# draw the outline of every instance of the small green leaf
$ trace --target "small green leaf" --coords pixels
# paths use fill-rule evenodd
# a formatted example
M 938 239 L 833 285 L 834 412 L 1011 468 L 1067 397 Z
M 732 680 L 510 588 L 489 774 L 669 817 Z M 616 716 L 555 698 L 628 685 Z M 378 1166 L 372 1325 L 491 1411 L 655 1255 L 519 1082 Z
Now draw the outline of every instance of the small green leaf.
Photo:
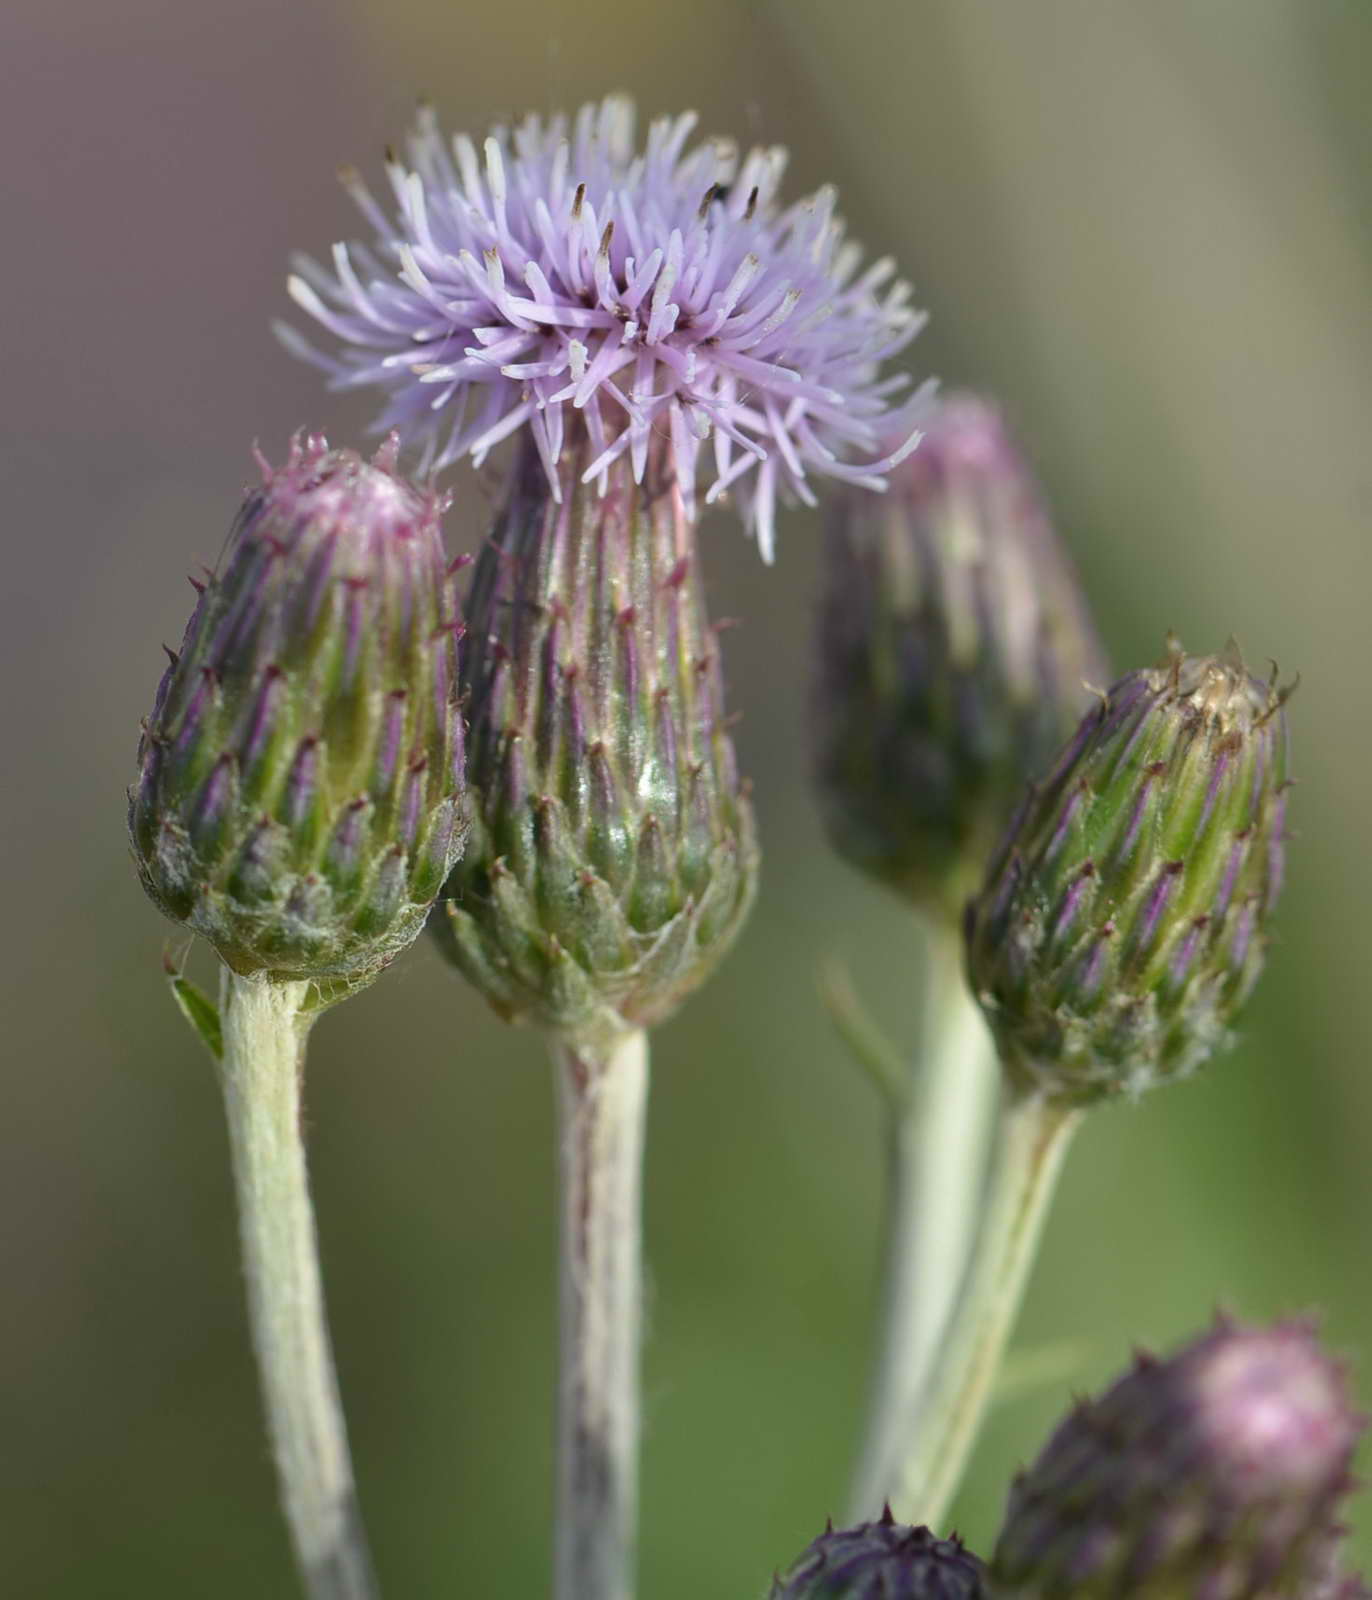
M 178 974 L 169 974 L 169 981 L 174 1001 L 192 1028 L 217 1060 L 222 1060 L 223 1050 L 221 1020 L 217 1006 L 205 993 L 189 980 Z

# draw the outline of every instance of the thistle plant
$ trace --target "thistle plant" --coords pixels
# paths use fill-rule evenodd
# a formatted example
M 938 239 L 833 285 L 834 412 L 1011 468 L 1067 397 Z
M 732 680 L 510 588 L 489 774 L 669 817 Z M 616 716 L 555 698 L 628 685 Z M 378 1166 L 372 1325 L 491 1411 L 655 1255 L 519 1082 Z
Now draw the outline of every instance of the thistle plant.
M 340 347 L 324 354 L 283 329 L 288 346 L 324 368 L 334 385 L 382 390 L 382 426 L 401 425 L 434 469 L 517 438 L 509 487 L 473 574 L 462 676 L 472 719 L 473 838 L 434 924 L 442 948 L 504 1016 L 536 1022 L 551 1034 L 562 1109 L 562 1319 L 556 1579 L 560 1600 L 620 1600 L 631 1592 L 636 1467 L 640 1177 L 648 1028 L 662 1020 L 712 971 L 738 932 L 752 895 L 757 856 L 752 819 L 724 722 L 718 644 L 706 621 L 696 545 L 698 482 L 713 458 L 705 504 L 732 497 L 768 561 L 773 557 L 777 503 L 813 502 L 812 476 L 881 489 L 884 473 L 915 446 L 918 398 L 893 406 L 901 380 L 881 372 L 921 326 L 888 261 L 859 272 L 860 252 L 845 241 L 830 189 L 785 208 L 778 199 L 785 154 L 717 141 L 688 148 L 694 116 L 656 121 L 637 152 L 630 103 L 612 97 L 567 121 L 532 119 L 484 140 L 444 139 L 425 110 L 402 160 L 387 162 L 395 209 L 390 217 L 353 172 L 344 180 L 377 237 L 374 246 L 336 246 L 331 271 L 302 259 L 289 290 Z
M 946 1340 L 922 1393 L 919 1426 L 896 1485 L 898 1501 L 936 1523 L 959 1479 L 1014 1318 L 1061 1161 L 1086 1109 L 1106 1099 L 1130 1096 L 1193 1071 L 1218 1048 L 1261 969 L 1268 919 L 1281 884 L 1287 780 L 1285 690 L 1250 675 L 1232 646 L 1219 656 L 1190 657 L 1173 642 L 1160 665 L 1123 676 L 1100 698 L 1044 777 L 1031 786 L 967 912 L 968 972 L 1000 1050 L 1005 1092 L 990 1179 L 973 1254 Z
M 615 96 L 564 117 L 447 141 L 425 108 L 402 156 L 387 155 L 385 205 L 350 168 L 342 175 L 374 238 L 298 264 L 288 292 L 323 329 L 327 349 L 282 326 L 280 337 L 338 387 L 379 391 L 381 430 L 402 430 L 430 487 L 399 477 L 395 431 L 372 460 L 304 438 L 246 501 L 145 721 L 128 821 L 140 881 L 164 914 L 214 947 L 222 969 L 218 1008 L 175 973 L 175 994 L 219 1062 L 241 1217 L 254 1342 L 294 1552 L 313 1600 L 369 1600 L 374 1592 L 329 1346 L 300 1128 L 304 1042 L 319 1013 L 374 980 L 429 924 L 441 952 L 502 1016 L 548 1035 L 559 1096 L 561 1341 L 554 1593 L 558 1600 L 632 1600 L 637 1479 L 641 1189 L 649 1037 L 725 960 L 758 884 L 758 838 L 725 713 L 720 640 L 708 621 L 697 534 L 704 506 L 729 502 L 771 562 L 779 507 L 831 495 L 814 730 L 820 794 L 834 848 L 906 901 L 926 927 L 928 999 L 921 1061 L 893 1066 L 853 1008 L 838 1007 L 888 1095 L 891 1156 L 883 1340 L 849 1528 L 828 1527 L 772 1585 L 771 1600 L 1105 1600 L 1360 1600 L 1337 1520 L 1357 1431 L 1340 1376 L 1303 1325 L 1218 1326 L 1167 1362 L 1144 1360 L 1101 1399 L 1078 1406 L 1015 1487 L 991 1565 L 937 1534 L 995 1379 L 1062 1157 L 1087 1110 L 1190 1075 L 1221 1045 L 1260 971 L 1283 862 L 1287 691 L 1250 675 L 1237 652 L 1167 659 L 1092 692 L 1108 674 L 1089 612 L 1035 485 L 993 406 L 968 395 L 939 404 L 887 368 L 922 325 L 889 261 L 864 266 L 828 191 L 783 204 L 784 151 L 692 142 L 693 116 L 657 120 L 638 148 L 630 103 Z M 505 486 L 460 619 L 432 476 L 509 441 Z M 988 1137 L 993 1054 L 999 1060 L 1000 1120 Z
M 836 851 L 914 907 L 925 936 L 925 1001 L 921 1045 L 910 1065 L 881 1074 L 889 1115 L 888 1188 L 880 1345 L 853 1501 L 854 1515 L 870 1514 L 894 1490 L 927 1374 L 957 1288 L 975 1219 L 986 1126 L 995 1084 L 992 1043 L 962 974 L 962 910 L 1030 777 L 1051 759 L 1089 704 L 1087 683 L 1107 680 L 1104 655 L 1072 567 L 1052 527 L 1036 484 L 994 405 L 973 395 L 957 395 L 927 409 L 921 446 L 896 468 L 885 496 L 850 487 L 832 497 L 827 524 L 825 583 L 821 598 L 815 751 L 818 788 L 827 831 Z
M 1258 1329 L 1224 1320 L 1167 1360 L 1144 1356 L 1102 1396 L 1079 1403 L 1013 1487 L 991 1567 L 993 1593 L 1011 1600 L 1171 1600 L 1178 1596 L 1307 1600 L 1319 1593 L 1357 1595 L 1361 1580 L 1331 1573 L 1339 1553 L 1338 1507 L 1349 1491 L 1352 1453 L 1363 1424 L 1350 1405 L 1343 1373 L 1321 1350 L 1308 1324 L 1291 1323 Z
M 375 979 L 419 932 L 463 840 L 463 738 L 458 703 L 455 603 L 438 525 L 443 503 L 396 476 L 394 440 L 370 462 L 315 437 L 294 440 L 288 460 L 248 496 L 235 524 L 222 570 L 203 584 L 180 651 L 171 656 L 143 731 L 129 813 L 130 838 L 142 885 L 165 915 L 210 942 L 222 962 L 219 1012 L 178 979 L 178 991 L 219 1061 L 238 1198 L 253 1335 L 285 1508 L 302 1577 L 316 1600 L 360 1600 L 373 1592 L 328 1338 L 300 1126 L 302 1065 L 307 1034 L 320 1011 Z

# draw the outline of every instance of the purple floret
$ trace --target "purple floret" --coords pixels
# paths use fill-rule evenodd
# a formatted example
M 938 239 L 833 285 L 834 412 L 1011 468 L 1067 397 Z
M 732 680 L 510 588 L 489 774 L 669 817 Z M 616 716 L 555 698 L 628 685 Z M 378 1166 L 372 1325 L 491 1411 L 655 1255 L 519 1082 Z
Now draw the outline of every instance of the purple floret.
M 666 452 L 690 508 L 707 441 L 714 446 L 708 503 L 731 490 L 766 559 L 772 558 L 777 498 L 814 504 L 811 474 L 883 489 L 883 475 L 919 441 L 914 421 L 923 392 L 895 401 L 908 377 L 881 375 L 882 364 L 909 344 L 923 324 L 889 258 L 858 271 L 862 251 L 844 238 L 832 188 L 783 209 L 777 198 L 786 153 L 710 141 L 687 150 L 694 114 L 654 122 L 643 153 L 636 152 L 632 103 L 614 96 L 567 119 L 530 117 L 512 132 L 496 128 L 480 155 L 468 136 L 445 140 L 431 111 L 422 109 L 404 161 L 387 162 L 396 213 L 391 219 L 354 172 L 344 182 L 376 234 L 376 246 L 336 244 L 330 270 L 302 258 L 288 284 L 294 300 L 340 342 L 337 354 L 320 353 L 287 326 L 278 330 L 290 349 L 327 371 L 335 388 L 379 386 L 387 395 L 379 427 L 400 429 L 432 471 L 470 455 L 478 466 L 495 443 L 528 426 L 556 493 L 569 407 L 584 420 L 593 456 L 583 478 L 604 485 L 606 467 L 626 451 L 640 482 L 655 439 Z

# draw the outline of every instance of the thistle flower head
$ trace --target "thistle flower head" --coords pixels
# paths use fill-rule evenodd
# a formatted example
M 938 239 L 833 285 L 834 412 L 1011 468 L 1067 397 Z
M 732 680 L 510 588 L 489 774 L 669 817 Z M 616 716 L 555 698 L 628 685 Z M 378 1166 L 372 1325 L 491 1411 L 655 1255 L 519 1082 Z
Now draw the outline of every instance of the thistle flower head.
M 769 560 L 778 497 L 813 503 L 812 474 L 881 487 L 882 475 L 916 441 L 910 405 L 890 411 L 900 380 L 881 376 L 881 365 L 909 342 L 922 324 L 887 259 L 859 271 L 860 250 L 844 238 L 831 188 L 787 207 L 778 200 L 786 153 L 774 148 L 746 154 L 722 140 L 689 147 L 695 115 L 658 120 L 637 151 L 632 103 L 613 96 L 567 119 L 530 117 L 512 132 L 497 127 L 479 151 L 466 135 L 448 141 L 424 108 L 403 159 L 389 156 L 390 216 L 350 169 L 342 177 L 375 234 L 374 246 L 335 245 L 331 271 L 303 258 L 289 284 L 291 295 L 338 343 L 336 354 L 317 353 L 290 328 L 279 330 L 290 348 L 325 369 L 337 387 L 378 387 L 386 397 L 381 423 L 422 444 L 424 466 L 438 469 L 469 454 L 478 464 L 495 443 L 524 427 L 535 439 L 554 490 L 568 415 L 582 413 L 593 446 L 583 474 L 604 489 L 610 464 L 625 455 L 641 483 L 652 436 L 667 438 L 688 516 L 707 445 L 713 469 L 707 501 L 732 490 Z M 878 439 L 895 421 L 899 442 L 884 456 Z
M 180 651 L 172 653 L 139 745 L 139 778 L 130 792 L 130 836 L 143 887 L 168 916 L 206 937 L 235 971 L 365 981 L 415 938 L 462 841 L 463 737 L 458 705 L 456 604 L 438 523 L 445 504 L 396 476 L 394 438 L 369 462 L 349 450 L 331 451 L 323 438 L 296 438 L 283 468 L 263 467 L 264 484 L 247 497 L 234 527 L 222 569 L 203 584 Z
M 440 946 L 503 1016 L 529 1019 L 572 1038 L 652 1023 L 668 1014 L 712 971 L 735 937 L 751 902 L 758 865 L 751 806 L 739 780 L 724 713 L 719 638 L 706 622 L 694 535 L 672 481 L 635 484 L 626 460 L 614 462 L 603 498 L 576 488 L 577 463 L 592 446 L 583 433 L 567 464 L 564 495 L 553 498 L 532 442 L 524 440 L 495 530 L 474 568 L 463 662 L 471 738 L 472 833 L 433 922 Z
M 1093 707 L 1047 774 L 1031 789 L 1000 845 L 967 918 L 970 974 L 1012 1080 L 1082 1106 L 1117 1092 L 1135 1093 L 1196 1069 L 1227 1037 L 1228 1025 L 1256 981 L 1266 950 L 1265 928 L 1281 883 L 1287 782 L 1285 691 L 1250 675 L 1232 645 L 1222 656 L 1190 657 L 1174 646 L 1160 666 L 1126 674 Z
M 1343 1376 L 1303 1323 L 1250 1329 L 1222 1319 L 1214 1329 L 1166 1361 L 1140 1356 L 1133 1370 L 1099 1398 L 1082 1404 L 1061 1424 L 1038 1459 L 1015 1483 L 991 1568 L 995 1594 L 1022 1600 L 1172 1600 L 1183 1595 L 1215 1600 L 1306 1600 L 1319 1591 L 1340 1531 L 1333 1514 L 1350 1485 L 1349 1466 L 1361 1424 L 1348 1403 Z
M 921 447 L 893 472 L 887 496 L 845 486 L 829 503 L 826 579 L 821 606 L 816 754 L 820 792 L 830 838 L 842 855 L 907 896 L 957 918 L 1032 774 L 1044 768 L 1079 720 L 1090 698 L 1084 683 L 1108 680 L 1104 655 L 1074 573 L 1044 510 L 1032 477 L 994 406 L 972 395 L 956 395 L 930 410 Z
M 938 1539 L 926 1529 L 896 1524 L 888 1509 L 881 1520 L 837 1531 L 831 1527 L 811 1544 L 785 1573 L 776 1577 L 768 1600 L 862 1600 L 879 1596 L 883 1600 L 980 1600 L 984 1593 L 982 1563 L 956 1539 Z

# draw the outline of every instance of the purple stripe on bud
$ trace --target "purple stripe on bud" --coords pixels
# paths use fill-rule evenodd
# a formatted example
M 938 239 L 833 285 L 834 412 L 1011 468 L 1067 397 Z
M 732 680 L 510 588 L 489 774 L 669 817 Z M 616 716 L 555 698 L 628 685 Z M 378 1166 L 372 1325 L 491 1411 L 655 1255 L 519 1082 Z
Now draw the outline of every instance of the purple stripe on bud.
M 408 868 L 408 858 L 404 849 L 397 843 L 383 855 L 366 903 L 358 919 L 359 926 L 366 931 L 385 928 L 395 914 L 404 898 Z
M 1202 811 L 1195 828 L 1194 836 L 1197 840 L 1202 836 L 1214 810 L 1223 785 L 1230 772 L 1237 746 L 1231 742 L 1222 742 L 1212 757 L 1211 770 Z
M 1240 904 L 1233 919 L 1229 944 L 1230 966 L 1232 972 L 1237 973 L 1241 972 L 1247 961 L 1256 921 L 1257 907 L 1255 900 L 1250 897 Z
M 428 764 L 427 756 L 421 755 L 410 762 L 407 772 L 404 797 L 395 824 L 400 842 L 407 851 L 413 849 L 423 813 Z
M 1157 782 L 1167 772 L 1167 763 L 1158 761 L 1145 768 L 1142 780 L 1138 787 L 1124 833 L 1113 855 L 1112 864 L 1120 868 L 1127 862 L 1134 849 Z
M 300 741 L 286 784 L 284 813 L 286 821 L 292 825 L 298 825 L 306 820 L 317 799 L 320 756 L 319 749 L 320 741 L 316 735 L 309 735 Z
M 1106 923 L 1078 962 L 1071 986 L 1074 1003 L 1085 1006 L 1091 1004 L 1099 997 L 1103 979 L 1108 968 L 1110 945 L 1114 935 L 1114 923 Z
M 1169 964 L 1169 982 L 1174 989 L 1182 988 L 1189 977 L 1211 921 L 1209 915 L 1201 915 L 1194 919 L 1179 942 L 1171 957 Z
M 1084 782 L 1074 786 L 1064 801 L 1054 825 L 1053 830 L 1043 851 L 1042 862 L 1043 867 L 1049 867 L 1060 853 L 1071 832 L 1073 824 L 1089 797 L 1087 786 Z
M 232 753 L 226 752 L 218 757 L 206 778 L 192 810 L 189 822 L 190 837 L 198 849 L 212 848 L 236 797 L 236 760 Z
M 665 687 L 657 690 L 654 696 L 653 713 L 654 763 L 658 774 L 664 776 L 672 774 L 676 771 L 678 758 L 678 732 L 675 719 L 672 696 Z
M 369 621 L 368 592 L 371 586 L 367 577 L 345 577 L 341 582 L 344 593 L 344 648 L 339 682 L 342 689 L 350 689 L 354 683 L 363 643 Z
M 1247 858 L 1252 837 L 1252 830 L 1247 828 L 1235 835 L 1230 847 L 1228 859 L 1212 912 L 1215 919 L 1223 919 L 1228 909 L 1240 874 Z
M 219 679 L 214 669 L 205 665 L 199 671 L 191 697 L 182 716 L 172 747 L 175 758 L 179 761 L 190 751 L 201 732 L 207 707 L 217 702 Z
M 263 672 L 261 685 L 251 716 L 242 750 L 242 760 L 245 771 L 251 771 L 262 755 L 270 739 L 273 726 L 284 691 L 283 674 L 278 666 L 271 664 Z
M 500 738 L 499 780 L 501 806 L 516 817 L 521 816 L 528 804 L 529 794 L 523 738 L 515 728 L 505 729 Z
M 376 743 L 376 754 L 373 769 L 372 790 L 379 797 L 389 792 L 398 767 L 404 734 L 408 703 L 407 691 L 397 688 L 386 695 L 383 705 Z
M 1172 861 L 1164 864 L 1147 898 L 1131 942 L 1131 953 L 1137 961 L 1146 958 L 1154 941 L 1160 922 L 1184 871 L 1184 862 Z
M 356 874 L 362 863 L 363 847 L 366 842 L 372 804 L 368 796 L 359 796 L 347 804 L 337 824 L 329 846 L 328 859 L 331 877 L 347 881 Z
M 1094 888 L 1097 874 L 1095 864 L 1087 860 L 1069 886 L 1054 920 L 1050 936 L 1054 944 L 1064 939 L 1072 929 L 1080 912 Z

